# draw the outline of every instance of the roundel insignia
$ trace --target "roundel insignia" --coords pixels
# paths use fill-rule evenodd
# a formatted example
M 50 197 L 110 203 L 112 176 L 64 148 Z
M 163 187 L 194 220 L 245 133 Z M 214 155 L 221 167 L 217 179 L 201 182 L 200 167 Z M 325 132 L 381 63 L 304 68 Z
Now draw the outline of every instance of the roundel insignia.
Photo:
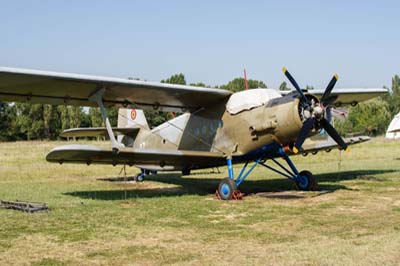
M 131 119 L 134 120 L 136 119 L 137 115 L 137 113 L 135 109 L 132 109 L 131 112 Z

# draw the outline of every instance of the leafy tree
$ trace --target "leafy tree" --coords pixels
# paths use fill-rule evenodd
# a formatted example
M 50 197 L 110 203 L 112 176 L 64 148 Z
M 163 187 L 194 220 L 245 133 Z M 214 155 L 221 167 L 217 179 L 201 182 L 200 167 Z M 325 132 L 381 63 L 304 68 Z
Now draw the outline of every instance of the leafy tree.
M 15 106 L 15 112 L 16 114 L 14 119 L 13 128 L 18 133 L 16 139 L 24 139 L 28 140 L 39 139 L 44 139 L 45 137 L 44 109 L 44 105 L 40 104 L 16 103 Z
M 81 126 L 82 116 L 82 107 L 76 106 L 69 106 L 68 109 L 68 113 L 70 125 L 71 128 L 77 128 Z
M 287 87 L 287 83 L 284 81 L 280 84 L 279 89 L 279 90 L 284 91 L 289 90 L 291 89 Z
M 371 135 L 375 135 L 384 134 L 391 119 L 389 104 L 383 100 L 378 98 L 379 99 L 373 99 L 366 102 L 361 103 L 356 106 L 349 109 L 349 114 L 348 118 L 344 122 L 336 121 L 335 126 L 342 135 L 349 132 L 361 133 Z
M 15 105 L 16 117 L 14 124 L 14 130 L 19 133 L 17 139 L 22 140 L 29 140 L 31 136 L 30 133 L 32 122 L 30 118 L 30 113 L 31 105 L 26 103 L 16 103 Z
M 118 108 L 114 107 L 111 107 L 106 109 L 107 115 L 110 121 L 111 126 L 117 126 L 118 120 Z
M 204 83 L 200 82 L 196 82 L 198 83 L 191 83 L 190 86 L 201 87 L 208 87 L 210 86 L 206 86 Z
M 85 115 L 81 112 L 80 116 L 81 118 L 81 126 L 102 127 L 106 126 L 105 125 L 103 121 L 101 113 L 100 108 L 94 107 L 90 107 L 87 115 Z M 110 121 L 111 126 L 117 126 L 118 118 L 118 108 L 114 107 L 110 107 L 112 108 L 106 108 L 106 112 L 108 117 Z M 85 125 L 85 124 L 89 124 L 90 125 Z
M 393 117 L 398 113 L 400 112 L 400 77 L 396 74 L 392 79 L 392 86 L 390 91 L 389 89 L 389 93 L 383 96 L 382 95 L 382 99 L 386 101 L 389 105 L 389 109 L 391 114 L 391 117 Z
M 245 89 L 245 82 L 244 78 L 235 78 L 235 79 L 229 82 L 228 84 L 220 86 L 220 88 L 228 90 L 235 92 L 241 91 Z M 249 89 L 260 88 L 267 88 L 267 86 L 263 81 L 253 80 L 249 79 L 251 80 L 248 80 Z
M 100 109 L 95 107 L 90 107 L 89 111 L 89 115 L 91 127 L 101 127 L 103 126 L 103 122 L 101 114 Z
M 61 105 L 57 107 L 57 109 L 60 115 L 61 121 L 61 131 L 63 131 L 67 129 L 71 128 L 70 117 L 68 109 L 68 106 L 62 105 Z
M 89 109 L 86 109 L 88 110 L 82 112 L 81 121 L 81 127 L 91 127 L 91 121 L 89 113 Z
M 28 130 L 28 140 L 35 139 L 44 139 L 45 137 L 45 133 L 44 112 L 44 105 L 42 104 L 32 104 L 30 107 L 29 115 L 29 119 L 31 126 Z
M 62 121 L 61 122 L 60 114 L 58 111 L 57 106 L 53 105 L 44 105 L 43 115 L 44 121 L 44 137 L 47 139 L 53 139 L 51 140 L 57 139 L 60 133 L 61 129 L 61 125 Z
M 175 74 L 165 80 L 161 80 L 161 83 L 178 84 L 181 85 L 186 85 L 186 82 L 184 74 L 180 73 L 179 74 Z
M 306 88 L 305 88 L 308 92 L 310 90 L 314 90 L 314 87 L 310 85 L 306 85 Z
M 10 114 L 9 114 L 11 109 L 9 105 L 7 103 L 1 102 L 0 103 L 0 141 L 6 141 L 10 139 L 11 133 L 11 121 Z

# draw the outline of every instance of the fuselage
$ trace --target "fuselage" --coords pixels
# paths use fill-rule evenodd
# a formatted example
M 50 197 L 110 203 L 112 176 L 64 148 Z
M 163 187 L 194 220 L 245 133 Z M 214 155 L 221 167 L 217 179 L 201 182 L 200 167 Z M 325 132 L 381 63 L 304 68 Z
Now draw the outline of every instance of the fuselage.
M 190 113 L 185 113 L 149 131 L 142 131 L 135 139 L 133 147 L 143 149 L 172 149 L 217 152 L 223 153 L 227 157 L 231 157 L 240 161 L 249 159 L 247 155 L 255 154 L 260 149 L 274 143 L 283 146 L 292 144 L 303 124 L 301 111 L 297 94 L 289 94 L 283 97 L 273 89 L 254 89 L 233 94 L 228 102 L 223 103 Z

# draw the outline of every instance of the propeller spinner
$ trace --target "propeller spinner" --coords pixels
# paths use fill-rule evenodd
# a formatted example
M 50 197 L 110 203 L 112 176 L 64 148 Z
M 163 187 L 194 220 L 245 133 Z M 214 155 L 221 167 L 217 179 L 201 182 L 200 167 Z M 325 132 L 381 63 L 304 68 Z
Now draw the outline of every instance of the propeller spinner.
M 338 133 L 325 117 L 325 112 L 326 108 L 331 104 L 335 97 L 331 97 L 331 93 L 338 79 L 338 75 L 336 73 L 332 78 L 324 92 L 324 93 L 319 102 L 310 99 L 306 97 L 298 84 L 286 68 L 281 69 L 285 75 L 300 95 L 300 105 L 303 107 L 305 116 L 304 115 L 305 120 L 293 147 L 293 152 L 296 153 L 300 150 L 305 140 L 313 128 L 323 128 L 334 141 L 338 144 L 340 148 L 344 150 L 349 151 L 347 144 L 344 141 Z

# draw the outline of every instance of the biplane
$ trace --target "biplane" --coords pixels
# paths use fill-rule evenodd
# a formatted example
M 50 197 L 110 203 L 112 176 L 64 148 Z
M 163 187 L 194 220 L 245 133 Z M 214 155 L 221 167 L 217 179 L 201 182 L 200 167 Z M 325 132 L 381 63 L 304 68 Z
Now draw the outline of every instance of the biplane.
M 182 171 L 182 175 L 189 175 L 191 170 L 221 166 L 227 166 L 229 176 L 222 179 L 218 188 L 218 194 L 223 199 L 231 199 L 234 192 L 259 164 L 291 180 L 302 190 L 312 190 L 316 188 L 317 182 L 310 171 L 299 171 L 290 159 L 290 155 L 314 153 L 320 150 L 329 150 L 336 148 L 347 150 L 349 145 L 369 140 L 368 136 L 342 139 L 330 122 L 333 107 L 347 104 L 352 105 L 387 93 L 386 89 L 333 89 L 339 77 L 335 74 L 325 90 L 303 91 L 290 73 L 284 67 L 283 72 L 296 90 L 283 92 L 272 89 L 252 89 L 233 93 L 227 90 L 179 85 L 115 78 L 10 68 L 0 68 L 0 101 L 40 103 L 45 104 L 99 107 L 105 128 L 81 128 L 66 130 L 62 135 L 66 137 L 93 136 L 105 135 L 110 139 L 111 148 L 102 148 L 90 145 L 66 145 L 54 148 L 46 157 L 48 162 L 70 163 L 126 165 L 138 167 L 142 172 L 136 177 L 139 182 L 149 173 L 157 171 Z M 142 109 L 149 109 L 182 113 L 174 118 L 152 129 L 147 125 Z M 106 113 L 105 108 L 115 106 L 120 107 L 117 127 L 112 127 Z M 310 137 L 319 134 L 322 130 L 330 137 L 329 141 L 317 142 L 309 141 Z M 235 175 L 232 164 L 244 164 L 239 173 Z

